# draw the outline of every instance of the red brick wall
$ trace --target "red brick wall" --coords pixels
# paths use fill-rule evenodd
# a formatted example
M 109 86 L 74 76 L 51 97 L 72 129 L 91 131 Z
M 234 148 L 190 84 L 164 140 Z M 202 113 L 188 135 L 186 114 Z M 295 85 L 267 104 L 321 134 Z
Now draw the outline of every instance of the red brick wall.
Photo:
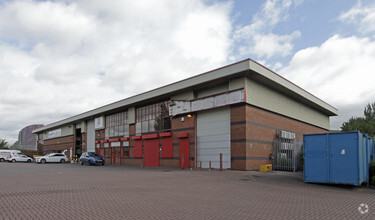
M 105 130 L 104 129 L 102 130 L 96 130 L 95 133 L 95 140 L 101 140 L 105 139 Z
M 69 156 L 69 151 L 72 147 L 73 153 L 72 155 L 74 155 L 74 150 L 75 152 L 74 145 L 74 136 L 72 135 L 69 136 L 68 136 L 44 140 L 43 153 L 44 154 L 46 154 L 46 151 L 49 150 L 59 151 L 63 151 L 67 149 L 68 151 L 65 155 Z
M 296 120 L 274 113 L 249 105 L 231 106 L 231 154 L 232 160 L 231 165 L 232 169 L 249 170 L 258 170 L 260 165 L 270 163 L 272 164 L 272 160 L 270 160 L 270 155 L 273 154 L 273 142 L 278 134 L 278 130 L 284 130 L 296 133 L 296 139 L 302 140 L 303 134 L 320 133 L 324 133 L 328 132 L 327 130 Z

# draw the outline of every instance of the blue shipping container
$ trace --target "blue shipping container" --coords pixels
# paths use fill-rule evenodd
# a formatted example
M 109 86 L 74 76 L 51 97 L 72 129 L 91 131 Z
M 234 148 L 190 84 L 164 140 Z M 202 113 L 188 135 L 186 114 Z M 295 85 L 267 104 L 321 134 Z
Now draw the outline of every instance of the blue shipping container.
M 334 133 L 318 134 L 304 135 L 304 182 L 324 183 L 345 184 L 355 185 L 358 186 L 365 182 L 368 182 L 368 173 L 370 157 L 370 152 L 373 148 L 374 143 L 373 138 L 369 139 L 367 135 L 364 135 L 359 132 L 350 132 L 346 133 Z

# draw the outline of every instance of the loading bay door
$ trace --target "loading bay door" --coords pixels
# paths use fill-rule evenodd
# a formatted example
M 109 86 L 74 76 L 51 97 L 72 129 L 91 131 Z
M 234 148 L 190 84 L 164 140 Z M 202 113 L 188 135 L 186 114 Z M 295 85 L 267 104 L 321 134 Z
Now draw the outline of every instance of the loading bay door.
M 209 168 L 209 161 L 211 161 L 211 167 L 219 169 L 220 167 L 220 153 L 224 154 L 223 155 L 223 168 L 227 169 L 231 168 L 230 153 L 230 107 L 225 107 L 227 108 L 223 108 L 201 112 L 197 113 L 197 166 L 199 167 L 202 161 L 202 168 Z

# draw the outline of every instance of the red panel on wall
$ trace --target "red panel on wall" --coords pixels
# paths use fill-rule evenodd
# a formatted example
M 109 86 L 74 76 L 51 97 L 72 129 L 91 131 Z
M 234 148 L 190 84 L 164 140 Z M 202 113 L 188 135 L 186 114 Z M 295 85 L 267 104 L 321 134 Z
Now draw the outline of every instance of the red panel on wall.
M 180 138 L 180 168 L 189 168 L 189 149 L 189 138 Z
M 132 138 L 133 140 L 137 140 L 142 139 L 142 136 L 133 136 Z
M 180 138 L 184 138 L 189 137 L 189 133 L 180 133 L 176 135 L 178 136 L 176 137 Z
M 144 166 L 159 167 L 159 139 L 146 139 L 148 140 L 144 140 Z
M 110 139 L 107 141 L 112 142 L 116 142 L 120 141 L 120 138 L 113 138 L 115 139 Z
M 161 133 L 159 134 L 161 138 L 162 137 L 168 137 L 172 136 L 173 133 L 171 132 L 164 132 L 166 133 Z
M 171 137 L 166 137 L 162 138 L 162 157 L 165 158 L 172 158 L 173 156 L 173 138 Z
M 142 158 L 143 154 L 142 156 L 142 140 L 140 139 L 136 139 L 138 140 L 134 140 L 134 158 Z
M 160 137 L 157 135 L 159 134 L 151 134 L 147 135 L 142 135 L 142 139 L 145 139 L 143 140 L 148 139 L 152 139 Z

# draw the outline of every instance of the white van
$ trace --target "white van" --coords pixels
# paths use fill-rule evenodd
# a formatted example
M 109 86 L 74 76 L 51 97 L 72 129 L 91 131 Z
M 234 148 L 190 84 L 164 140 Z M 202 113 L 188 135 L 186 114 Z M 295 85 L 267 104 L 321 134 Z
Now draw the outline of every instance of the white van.
M 0 162 L 2 162 L 6 160 L 7 160 L 7 158 L 11 155 L 21 154 L 21 151 L 19 150 L 12 150 L 0 149 Z

